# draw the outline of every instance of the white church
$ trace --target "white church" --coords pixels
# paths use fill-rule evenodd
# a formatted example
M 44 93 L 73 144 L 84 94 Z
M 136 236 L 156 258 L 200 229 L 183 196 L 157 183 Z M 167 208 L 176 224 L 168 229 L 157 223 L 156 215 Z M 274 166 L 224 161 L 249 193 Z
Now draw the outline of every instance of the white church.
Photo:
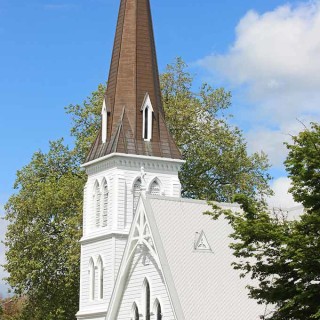
M 231 228 L 223 218 L 215 221 L 202 213 L 211 209 L 206 202 L 181 198 L 181 187 L 178 176 L 178 171 L 183 162 L 181 155 L 166 126 L 162 104 L 149 0 L 121 0 L 107 89 L 102 109 L 102 123 L 101 128 L 83 166 L 89 176 L 84 191 L 83 235 L 81 243 L 80 309 L 76 316 L 81 320 L 255 320 L 264 314 L 265 307 L 248 298 L 247 282 L 230 266 L 234 258 L 229 248 Z M 238 205 L 220 204 L 233 210 L 239 210 Z

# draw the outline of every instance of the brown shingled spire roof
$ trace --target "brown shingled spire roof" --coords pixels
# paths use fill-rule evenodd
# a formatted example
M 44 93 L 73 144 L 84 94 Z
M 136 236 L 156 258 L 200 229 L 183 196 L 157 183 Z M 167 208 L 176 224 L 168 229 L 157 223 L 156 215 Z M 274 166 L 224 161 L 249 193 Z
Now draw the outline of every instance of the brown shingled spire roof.
M 162 103 L 157 62 L 149 0 L 121 0 L 114 44 L 105 101 L 108 112 L 106 143 L 102 143 L 102 129 L 99 133 L 85 161 L 91 161 L 115 152 L 129 154 L 181 159 L 181 155 L 166 126 Z M 146 141 L 143 137 L 143 115 L 142 106 L 148 94 L 152 106 L 152 135 L 150 141 Z

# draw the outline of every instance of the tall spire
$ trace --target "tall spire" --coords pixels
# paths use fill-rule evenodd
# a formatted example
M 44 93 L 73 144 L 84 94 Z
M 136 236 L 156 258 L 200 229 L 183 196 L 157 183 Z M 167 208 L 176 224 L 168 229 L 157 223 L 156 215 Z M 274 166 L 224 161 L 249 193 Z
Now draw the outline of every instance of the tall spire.
M 115 38 L 107 88 L 103 110 L 107 110 L 107 120 L 100 131 L 87 157 L 87 162 L 115 152 L 122 153 L 180 159 L 181 155 L 168 130 L 165 123 L 161 95 L 157 62 L 149 0 L 121 0 Z

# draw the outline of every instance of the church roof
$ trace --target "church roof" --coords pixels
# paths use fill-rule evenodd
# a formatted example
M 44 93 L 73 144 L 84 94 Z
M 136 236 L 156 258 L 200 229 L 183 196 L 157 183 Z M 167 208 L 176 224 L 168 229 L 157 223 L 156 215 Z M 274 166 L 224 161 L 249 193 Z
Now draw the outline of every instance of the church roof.
M 102 128 L 99 132 L 86 160 L 88 162 L 115 152 L 120 153 L 181 159 L 181 154 L 167 128 L 162 104 L 155 45 L 149 0 L 121 0 L 108 81 L 105 101 L 108 112 L 107 129 L 107 139 L 105 143 L 102 142 Z M 141 108 L 147 95 L 149 96 L 152 106 L 152 141 L 144 141 L 143 136 L 143 113 Z
M 205 201 L 147 196 L 150 207 L 146 214 L 153 215 L 161 240 L 174 284 L 183 312 L 185 320 L 201 319 L 206 320 L 218 319 L 231 320 L 235 319 L 242 320 L 257 320 L 264 312 L 265 306 L 258 305 L 256 301 L 248 298 L 248 292 L 245 288 L 248 283 L 248 278 L 240 279 L 239 272 L 233 269 L 231 265 L 235 259 L 229 246 L 232 229 L 225 219 L 213 220 L 210 216 L 202 214 L 212 208 Z M 218 205 L 234 210 L 240 210 L 238 205 L 224 204 Z M 199 246 L 200 241 L 204 246 Z
M 107 320 L 116 319 L 119 306 L 117 302 L 121 301 L 126 287 L 129 275 L 135 271 L 132 262 L 134 250 L 138 250 L 141 236 L 137 234 L 137 230 L 145 230 L 138 224 L 145 220 L 142 215 L 146 215 L 154 246 L 150 247 L 150 240 L 148 245 L 155 254 L 154 259 L 162 271 L 175 314 L 175 320 L 193 320 L 197 319 L 208 320 L 218 319 L 229 320 L 258 320 L 266 311 L 266 306 L 258 305 L 256 301 L 248 298 L 248 291 L 245 287 L 252 281 L 247 278 L 241 279 L 238 271 L 234 270 L 231 264 L 235 259 L 229 246 L 232 229 L 224 217 L 214 221 L 210 216 L 202 214 L 212 208 L 205 201 L 201 201 L 148 195 L 142 195 L 139 202 L 136 215 L 132 224 L 127 244 L 120 268 L 107 316 Z M 226 209 L 240 210 L 239 205 L 227 204 L 218 204 Z

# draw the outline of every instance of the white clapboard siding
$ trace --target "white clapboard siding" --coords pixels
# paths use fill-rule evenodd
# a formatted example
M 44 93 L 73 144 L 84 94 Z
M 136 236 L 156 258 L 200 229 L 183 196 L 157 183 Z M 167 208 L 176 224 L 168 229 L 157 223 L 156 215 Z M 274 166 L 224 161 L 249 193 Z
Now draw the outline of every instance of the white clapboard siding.
M 104 304 L 108 303 L 110 299 L 114 284 L 113 281 L 111 270 L 113 270 L 113 263 L 110 257 L 112 254 L 113 245 L 111 239 L 101 241 L 97 242 L 88 244 L 82 246 L 81 257 L 81 289 L 80 304 L 80 308 L 85 308 L 97 305 Z M 104 270 L 104 296 L 103 300 L 99 299 L 99 285 L 98 287 L 99 279 L 98 271 L 96 268 L 95 277 L 95 300 L 90 299 L 90 289 L 89 264 L 90 258 L 93 258 L 96 267 L 97 265 L 97 261 L 99 256 L 101 256 L 103 262 Z
M 154 158 L 146 159 L 131 158 L 118 155 L 90 165 L 86 170 L 88 177 L 84 192 L 83 217 L 83 236 L 81 244 L 80 297 L 80 309 L 81 319 L 100 319 L 101 315 L 93 315 L 98 311 L 107 310 L 120 265 L 134 215 L 133 204 L 133 184 L 141 175 L 141 170 L 143 166 L 145 174 L 144 178 L 147 194 L 153 181 L 158 181 L 160 187 L 159 194 L 174 197 L 180 197 L 180 191 L 181 187 L 178 176 L 178 171 L 181 163 L 175 163 L 170 160 Z M 95 300 L 90 299 L 89 265 L 90 257 L 94 260 L 96 267 L 99 254 L 102 258 L 104 267 L 104 298 L 99 300 L 99 273 L 97 268 L 95 274 Z M 96 186 L 99 186 L 100 207 L 97 205 Z M 108 199 L 104 198 L 104 189 L 105 181 L 108 186 Z M 154 278 L 154 284 L 159 283 L 159 276 Z M 101 218 L 97 224 L 97 215 Z M 104 207 L 107 201 L 108 209 Z M 167 310 L 166 304 L 162 309 Z M 126 308 L 132 309 L 131 305 Z M 173 319 L 169 317 L 163 319 Z
M 132 262 L 125 290 L 122 299 L 118 315 L 117 320 L 124 320 L 131 319 L 132 315 L 132 307 L 134 302 L 138 305 L 139 313 L 144 315 L 143 288 L 144 281 L 147 277 L 150 286 L 151 302 L 151 312 L 153 312 L 154 302 L 158 299 L 161 305 L 163 317 L 162 320 L 175 320 L 175 319 L 170 300 L 162 274 L 152 257 L 151 257 L 144 248 L 142 251 L 137 250 Z M 146 256 L 149 261 L 146 266 L 144 262 Z

